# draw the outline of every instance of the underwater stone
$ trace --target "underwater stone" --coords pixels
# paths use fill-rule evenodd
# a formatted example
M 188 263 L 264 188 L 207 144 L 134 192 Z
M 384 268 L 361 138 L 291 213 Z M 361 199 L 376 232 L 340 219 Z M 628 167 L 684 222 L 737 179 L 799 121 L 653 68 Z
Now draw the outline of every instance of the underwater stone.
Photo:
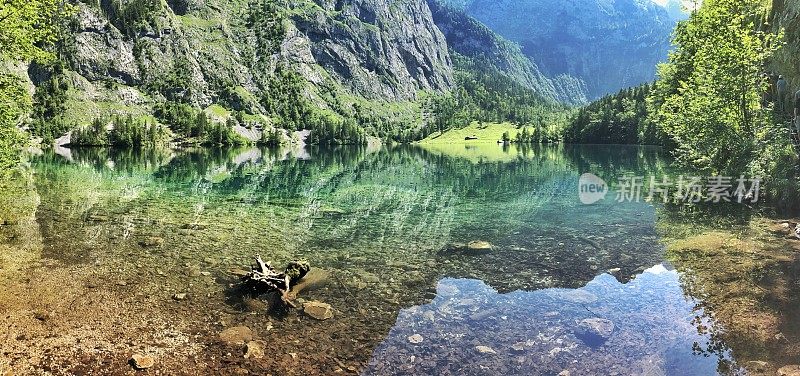
M 329 304 L 313 301 L 311 302 L 307 302 L 303 304 L 303 309 L 304 313 L 310 316 L 315 319 L 320 320 L 325 320 L 329 319 L 333 317 L 333 313 L 332 308 Z
M 747 361 L 745 368 L 750 371 L 753 372 L 753 371 L 758 372 L 766 372 L 769 365 L 767 362 L 763 361 L 749 361 L 748 363 Z
M 783 367 L 778 370 L 778 376 L 800 376 L 800 365 L 788 365 Z
M 134 354 L 131 358 L 130 362 L 135 369 L 142 370 L 147 369 L 153 367 L 155 363 L 154 359 L 152 357 L 139 354 Z
M 615 328 L 614 323 L 610 320 L 598 318 L 589 318 L 579 322 L 574 334 L 589 346 L 593 347 L 601 345 L 611 337 Z
M 244 344 L 250 342 L 253 338 L 253 334 L 251 329 L 247 327 L 241 326 L 226 329 L 219 334 L 220 341 L 228 345 Z
M 148 237 L 139 241 L 139 244 L 144 247 L 159 247 L 164 244 L 164 239 L 159 237 Z
M 421 343 L 424 339 L 423 338 L 420 334 L 415 334 L 408 337 L 408 341 L 413 344 L 417 344 Z
M 259 341 L 251 341 L 246 344 L 245 353 L 244 357 L 247 359 L 259 359 L 263 358 L 265 354 L 263 342 Z

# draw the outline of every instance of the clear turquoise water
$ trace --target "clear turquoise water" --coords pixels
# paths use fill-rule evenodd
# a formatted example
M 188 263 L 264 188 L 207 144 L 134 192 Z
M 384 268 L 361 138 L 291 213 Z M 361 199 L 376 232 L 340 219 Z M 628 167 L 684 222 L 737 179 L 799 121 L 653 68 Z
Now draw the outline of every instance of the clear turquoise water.
M 327 287 L 305 293 L 304 299 L 329 302 L 339 311 L 334 319 L 315 326 L 344 325 L 351 331 L 324 340 L 364 367 L 364 374 L 471 374 L 548 375 L 570 370 L 572 375 L 597 374 L 707 375 L 733 366 L 730 352 L 702 328 L 710 325 L 696 299 L 683 293 L 678 273 L 670 268 L 655 229 L 657 208 L 647 203 L 619 204 L 610 199 L 588 206 L 578 201 L 578 176 L 589 171 L 611 181 L 624 174 L 653 175 L 670 173 L 660 149 L 613 146 L 544 146 L 490 151 L 501 158 L 477 160 L 439 154 L 418 147 L 273 150 L 260 149 L 129 152 L 98 150 L 73 150 L 62 155 L 47 153 L 32 159 L 36 194 L 41 198 L 35 213 L 44 244 L 42 257 L 109 271 L 148 283 L 164 275 L 171 276 L 157 287 L 166 291 L 160 299 L 170 302 L 171 292 L 188 291 L 186 269 L 196 267 L 211 273 L 214 283 L 189 284 L 188 293 L 209 297 L 201 304 L 188 306 L 185 310 L 241 309 L 241 302 L 230 292 L 230 269 L 246 267 L 257 253 L 279 265 L 300 257 L 333 275 Z M 590 346 L 575 335 L 578 321 L 592 317 L 612 320 L 615 332 L 600 346 Z M 275 321 L 268 315 L 247 315 L 248 322 L 270 322 L 279 330 L 298 332 L 298 341 L 312 341 L 313 332 L 292 320 Z M 487 241 L 495 247 L 491 253 L 477 254 L 448 250 L 447 244 Z M 164 242 L 156 248 L 144 247 L 143 241 L 155 237 Z M 424 339 L 419 344 L 408 339 L 417 333 Z M 490 347 L 493 353 L 477 351 L 476 346 Z M 234 314 L 230 321 L 246 320 Z

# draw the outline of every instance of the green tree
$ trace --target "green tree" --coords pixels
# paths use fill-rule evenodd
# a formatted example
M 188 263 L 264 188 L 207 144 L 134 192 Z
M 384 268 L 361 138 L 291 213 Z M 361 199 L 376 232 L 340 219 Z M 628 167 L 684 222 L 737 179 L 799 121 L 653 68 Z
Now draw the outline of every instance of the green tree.
M 757 136 L 770 122 L 768 109 L 762 108 L 760 102 L 761 93 L 766 89 L 762 66 L 774 52 L 775 36 L 757 30 L 756 23 L 758 18 L 760 2 L 756 0 L 708 0 L 689 20 L 679 26 L 674 40 L 678 50 L 671 55 L 669 62 L 659 68 L 660 78 L 650 99 L 653 107 L 651 119 L 663 129 L 676 144 L 675 157 L 681 164 L 701 169 L 710 173 L 737 174 L 745 172 L 757 153 Z
M 58 0 L 5 0 L 0 5 L 0 174 L 6 174 L 19 160 L 19 149 L 25 139 L 17 129 L 21 119 L 32 109 L 31 100 L 20 79 L 6 70 L 7 65 L 34 60 L 39 61 L 53 60 L 52 47 L 57 39 L 59 28 L 63 19 L 71 12 L 71 8 Z

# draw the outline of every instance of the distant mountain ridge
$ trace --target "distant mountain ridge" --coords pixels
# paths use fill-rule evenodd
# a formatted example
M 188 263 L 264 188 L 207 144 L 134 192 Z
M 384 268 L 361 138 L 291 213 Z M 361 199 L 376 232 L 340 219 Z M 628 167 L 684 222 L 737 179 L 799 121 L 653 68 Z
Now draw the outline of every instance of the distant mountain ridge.
M 670 36 L 680 18 L 674 0 L 665 8 L 649 0 L 447 0 L 448 4 L 463 10 L 498 34 L 520 45 L 523 53 L 529 57 L 547 77 L 566 75 L 578 78 L 586 82 L 589 99 L 596 99 L 623 88 L 635 86 L 655 79 L 655 66 L 665 60 L 671 47 Z
M 557 102 L 577 105 L 587 103 L 587 95 L 585 85 L 581 80 L 567 75 L 561 75 L 554 77 L 546 77 L 532 60 L 523 54 L 518 45 L 502 37 L 457 7 L 443 3 L 439 0 L 428 0 L 434 21 L 445 36 L 448 46 L 452 53 L 463 56 L 471 60 L 474 65 L 482 66 L 483 70 L 495 70 L 511 78 L 518 83 L 536 92 L 543 97 Z

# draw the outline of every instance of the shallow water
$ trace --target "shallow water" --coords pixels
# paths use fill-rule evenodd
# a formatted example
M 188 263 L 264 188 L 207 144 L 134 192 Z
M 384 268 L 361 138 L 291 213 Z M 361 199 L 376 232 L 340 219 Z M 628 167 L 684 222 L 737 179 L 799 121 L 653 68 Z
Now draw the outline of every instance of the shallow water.
M 686 295 L 678 272 L 671 267 L 656 231 L 656 207 L 647 203 L 620 204 L 609 199 L 593 205 L 581 205 L 577 193 L 578 176 L 589 171 L 611 181 L 624 174 L 659 175 L 671 172 L 659 149 L 612 146 L 549 146 L 522 148 L 483 145 L 454 154 L 414 147 L 272 150 L 262 149 L 125 152 L 102 150 L 75 150 L 33 157 L 28 195 L 36 197 L 13 227 L 3 241 L 15 249 L 29 249 L 28 257 L 17 257 L 2 268 L 28 274 L 5 283 L 14 284 L 44 266 L 66 269 L 91 281 L 75 288 L 91 295 L 100 284 L 150 316 L 160 318 L 187 334 L 183 347 L 196 342 L 198 350 L 180 356 L 206 360 L 197 364 L 224 374 L 233 369 L 282 369 L 286 374 L 348 372 L 368 374 L 556 374 L 568 369 L 572 374 L 637 374 L 702 375 L 738 372 L 734 355 L 710 328 L 716 328 L 698 297 Z M 279 265 L 301 257 L 330 275 L 324 287 L 302 293 L 301 298 L 331 303 L 336 317 L 319 323 L 293 311 L 286 316 L 268 315 L 237 294 L 231 269 L 246 268 L 257 253 Z M 214 357 L 216 332 L 234 324 L 246 325 L 267 342 L 278 337 L 290 344 L 267 348 L 278 355 L 267 364 L 207 360 L 231 355 L 225 347 Z M 576 334 L 581 319 L 609 319 L 615 326 L 610 338 L 594 343 Z M 141 324 L 141 350 L 159 355 L 174 349 L 153 339 L 157 330 Z M 482 254 L 459 251 L 447 245 L 475 240 L 491 242 L 493 251 Z M 170 375 L 178 365 L 164 361 L 159 366 Z M 175 293 L 188 293 L 188 301 L 174 302 Z M 122 351 L 119 347 L 97 350 L 101 355 Z M 5 362 L 15 369 L 25 360 L 11 359 Z M 67 358 L 55 361 L 73 369 Z

